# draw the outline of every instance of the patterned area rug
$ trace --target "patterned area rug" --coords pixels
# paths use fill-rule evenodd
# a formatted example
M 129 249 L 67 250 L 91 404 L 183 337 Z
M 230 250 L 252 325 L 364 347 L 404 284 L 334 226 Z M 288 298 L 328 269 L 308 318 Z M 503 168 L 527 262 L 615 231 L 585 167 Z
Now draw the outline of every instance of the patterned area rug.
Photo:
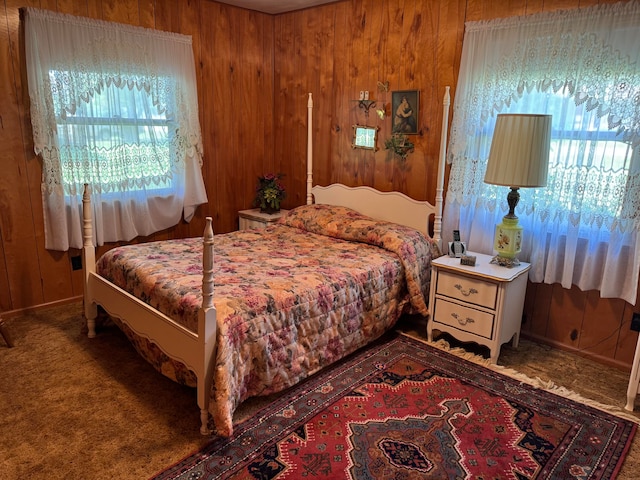
M 184 459 L 155 477 L 159 479 L 273 479 L 277 478 L 388 479 L 430 478 L 439 479 L 611 479 L 616 477 L 636 430 L 636 424 L 603 411 L 528 385 L 408 337 L 395 336 L 355 354 L 347 360 L 296 387 L 237 427 L 231 439 L 216 439 L 202 450 Z

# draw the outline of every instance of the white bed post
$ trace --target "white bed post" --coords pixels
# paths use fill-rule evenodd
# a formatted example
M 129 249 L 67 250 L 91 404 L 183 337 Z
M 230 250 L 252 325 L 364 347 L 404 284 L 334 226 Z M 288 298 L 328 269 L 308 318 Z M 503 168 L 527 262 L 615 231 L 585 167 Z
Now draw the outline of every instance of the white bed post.
M 212 379 L 214 373 L 217 326 L 216 312 L 213 301 L 214 293 L 214 275 L 213 271 L 214 261 L 214 237 L 212 225 L 212 217 L 206 217 L 206 224 L 203 237 L 203 269 L 202 292 L 202 306 L 199 312 L 198 336 L 201 340 L 203 347 L 202 351 L 203 355 L 202 359 L 203 371 L 197 374 L 197 400 L 200 408 L 201 424 L 200 432 L 203 436 L 211 433 L 208 427 L 209 412 L 208 411 Z
M 436 190 L 435 203 L 434 234 L 434 239 L 442 253 L 442 237 L 441 233 L 442 229 L 443 197 L 445 164 L 446 160 L 446 148 L 448 125 L 448 121 L 450 102 L 450 87 L 446 85 L 443 103 L 443 113 L 441 133 L 441 137 Z
M 632 368 L 628 385 L 627 394 L 627 401 L 625 407 L 625 409 L 629 411 L 633 411 L 635 406 L 635 402 L 639 387 L 640 383 L 640 337 L 638 337 L 636 348 L 632 365 Z
M 313 185 L 313 139 L 312 116 L 313 104 L 312 93 L 308 93 L 308 105 L 307 103 L 308 112 L 307 145 L 307 176 L 306 201 L 307 205 L 311 205 L 313 201 L 312 189 Z
M 95 320 L 97 316 L 97 305 L 91 299 L 89 288 L 89 277 L 90 273 L 95 272 L 95 247 L 93 246 L 92 223 L 92 217 L 91 194 L 89 186 L 85 182 L 82 201 L 83 205 L 83 242 L 82 259 L 84 286 L 83 292 L 84 308 L 84 312 L 87 323 L 88 331 L 88 338 L 95 338 Z

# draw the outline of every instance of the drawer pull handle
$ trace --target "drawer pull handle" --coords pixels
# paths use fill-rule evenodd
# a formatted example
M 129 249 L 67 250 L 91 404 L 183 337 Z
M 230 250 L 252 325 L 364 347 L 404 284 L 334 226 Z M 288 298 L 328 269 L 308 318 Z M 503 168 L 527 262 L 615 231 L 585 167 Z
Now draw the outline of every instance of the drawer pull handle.
M 458 321 L 459 324 L 463 326 L 468 324 L 471 323 L 475 323 L 474 319 L 467 317 L 463 319 L 457 314 L 455 313 L 451 313 L 451 316 Z
M 472 288 L 466 291 L 462 289 L 464 288 L 459 284 L 457 284 L 456 283 L 455 288 L 459 290 L 462 295 L 467 297 L 477 293 L 479 292 L 476 289 Z

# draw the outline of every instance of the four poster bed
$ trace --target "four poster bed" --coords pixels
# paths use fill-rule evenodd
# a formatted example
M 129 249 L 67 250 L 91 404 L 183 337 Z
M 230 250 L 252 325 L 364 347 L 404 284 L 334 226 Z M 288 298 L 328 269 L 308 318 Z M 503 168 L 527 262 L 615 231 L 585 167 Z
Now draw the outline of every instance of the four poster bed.
M 112 248 L 96 262 L 92 238 L 91 204 L 87 189 L 83 197 L 83 225 L 84 307 L 89 337 L 94 337 L 97 306 L 101 306 L 129 338 L 138 351 L 162 373 L 181 383 L 196 386 L 202 434 L 209 434 L 210 413 L 218 435 L 229 436 L 233 432 L 232 417 L 237 406 L 248 397 L 279 392 L 376 339 L 392 327 L 401 314 L 408 311 L 426 315 L 432 257 L 439 255 L 446 137 L 450 99 L 448 86 L 445 94 L 435 206 L 395 192 L 380 192 L 368 187 L 348 187 L 339 184 L 312 187 L 312 99 L 309 93 L 308 114 L 307 205 L 291 209 L 278 223 L 261 230 L 244 230 L 213 236 L 211 217 L 207 219 L 203 238 L 162 241 Z M 435 227 L 433 237 L 428 232 L 431 216 Z

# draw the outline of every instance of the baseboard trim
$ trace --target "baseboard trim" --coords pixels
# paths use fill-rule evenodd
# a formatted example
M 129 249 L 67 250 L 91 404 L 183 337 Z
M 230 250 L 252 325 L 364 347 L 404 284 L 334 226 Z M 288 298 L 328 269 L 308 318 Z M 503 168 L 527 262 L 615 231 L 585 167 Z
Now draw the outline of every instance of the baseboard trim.
M 629 372 L 631 372 L 632 365 L 615 359 L 577 348 L 528 332 L 521 331 L 520 338 L 524 338 L 562 350 L 567 351 L 572 353 L 597 362 L 603 364 Z
M 72 297 L 41 304 L 19 309 L 10 310 L 1 313 L 2 317 L 6 319 L 25 314 L 37 312 L 41 310 L 53 307 L 65 305 L 77 302 L 81 302 L 83 298 L 82 296 L 75 296 L 77 297 Z

